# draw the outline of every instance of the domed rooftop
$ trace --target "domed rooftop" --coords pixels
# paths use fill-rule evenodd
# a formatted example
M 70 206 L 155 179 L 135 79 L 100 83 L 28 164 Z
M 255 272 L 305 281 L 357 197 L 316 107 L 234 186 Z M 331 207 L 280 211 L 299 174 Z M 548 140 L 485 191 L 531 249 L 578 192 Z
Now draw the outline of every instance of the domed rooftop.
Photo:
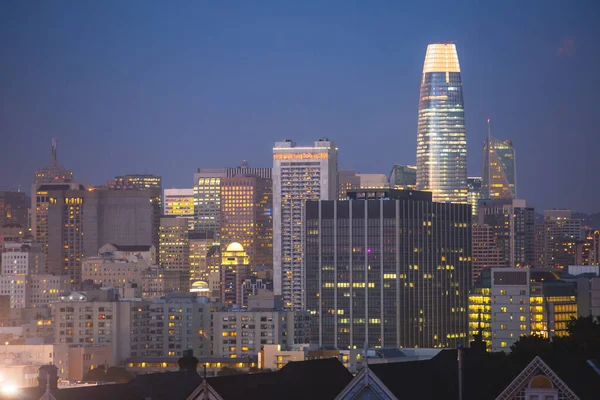
M 243 252 L 244 250 L 243 246 L 240 243 L 236 242 L 232 242 L 232 243 L 228 245 L 226 251 L 231 252 Z

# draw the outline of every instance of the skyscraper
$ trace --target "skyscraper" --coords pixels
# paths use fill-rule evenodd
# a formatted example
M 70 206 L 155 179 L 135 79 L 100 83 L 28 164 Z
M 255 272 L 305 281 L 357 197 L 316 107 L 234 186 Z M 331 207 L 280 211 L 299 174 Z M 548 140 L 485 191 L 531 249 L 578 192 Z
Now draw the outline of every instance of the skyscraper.
M 312 318 L 312 344 L 344 348 L 363 347 L 366 341 L 370 347 L 455 347 L 458 342 L 465 342 L 467 333 L 467 295 L 471 280 L 471 214 L 468 205 L 431 202 L 431 193 L 393 190 L 361 190 L 348 194 L 351 200 L 307 201 L 305 234 L 306 258 L 306 307 Z
M 478 204 L 479 200 L 483 198 L 482 187 L 482 181 L 481 177 L 469 177 L 467 180 L 467 188 L 468 192 L 467 196 L 468 202 L 472 208 L 472 215 L 476 217 L 478 210 Z
M 190 275 L 190 252 L 188 230 L 188 224 L 186 218 L 171 217 L 161 217 L 159 248 L 159 264 L 167 270 L 176 270 Z
M 194 202 L 193 189 L 172 189 L 165 189 L 163 193 L 164 201 L 163 214 L 166 216 L 175 216 L 187 219 L 189 228 L 192 231 L 194 227 Z
M 335 143 L 326 139 L 319 139 L 313 146 L 299 147 L 291 140 L 276 143 L 273 152 L 273 255 L 274 293 L 283 296 L 284 306 L 290 309 L 299 310 L 303 308 L 305 301 L 303 258 L 303 214 L 306 200 L 333 200 L 337 198 L 337 149 Z
M 255 176 L 245 175 L 237 175 L 233 177 L 221 178 L 220 234 L 221 250 L 224 251 L 228 245 L 234 242 L 240 243 L 246 251 L 253 267 L 267 266 L 272 267 L 273 260 L 272 243 L 273 228 L 272 217 L 272 180 Z
M 162 177 L 149 174 L 129 174 L 131 175 L 116 176 L 113 181 L 108 182 L 107 186 L 111 189 L 119 190 L 140 189 L 148 189 L 155 188 L 162 189 Z
M 220 232 L 220 213 L 221 179 L 227 177 L 227 172 L 225 168 L 217 169 L 212 169 L 200 168 L 194 175 L 194 185 L 193 189 L 194 201 L 194 230 L 197 232 L 212 232 L 218 243 Z
M 34 185 L 45 183 L 59 183 L 72 182 L 74 179 L 74 173 L 59 165 L 57 159 L 57 139 L 52 139 L 52 163 L 49 165 L 35 172 L 34 177 Z
M 446 43 L 442 44 L 437 43 L 428 45 L 423 70 L 421 85 L 418 118 L 417 157 L 417 190 L 432 191 L 433 201 L 467 203 L 466 132 L 461 77 L 458 57 L 455 45 Z
M 490 199 L 512 199 L 516 198 L 516 183 L 515 151 L 510 140 L 503 141 L 488 135 L 483 148 L 483 152 L 482 189 L 485 196 Z

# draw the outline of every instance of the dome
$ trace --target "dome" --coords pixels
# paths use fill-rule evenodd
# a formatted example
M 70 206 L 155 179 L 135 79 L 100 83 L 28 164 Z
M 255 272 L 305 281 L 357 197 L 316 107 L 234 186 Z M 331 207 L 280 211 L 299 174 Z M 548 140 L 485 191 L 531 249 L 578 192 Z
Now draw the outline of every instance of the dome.
M 228 245 L 226 251 L 231 252 L 243 252 L 244 250 L 243 246 L 240 243 L 234 242 Z
M 207 283 L 203 281 L 196 281 L 191 284 L 192 288 L 208 288 L 208 283 Z

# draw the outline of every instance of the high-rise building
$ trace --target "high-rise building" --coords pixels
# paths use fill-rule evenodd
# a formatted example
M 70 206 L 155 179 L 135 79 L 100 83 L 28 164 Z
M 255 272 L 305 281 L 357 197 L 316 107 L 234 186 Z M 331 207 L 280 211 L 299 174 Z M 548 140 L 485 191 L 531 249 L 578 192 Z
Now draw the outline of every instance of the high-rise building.
M 538 238 L 541 242 L 538 246 L 540 250 L 540 258 L 538 261 L 540 267 L 560 267 L 562 268 L 577 264 L 577 248 L 582 238 L 581 220 L 576 218 L 572 218 L 571 210 L 558 210 L 544 210 L 544 218 L 543 227 Z
M 461 76 L 458 55 L 454 44 L 444 43 L 428 44 L 423 70 L 420 93 L 417 145 L 417 189 L 433 192 L 433 201 L 467 203 L 466 133 Z
M 527 206 L 526 200 L 483 200 L 479 201 L 478 222 L 479 227 L 487 226 L 493 231 L 495 250 L 500 252 L 503 266 L 510 267 L 530 268 L 535 266 L 535 208 Z
M 185 218 L 189 220 L 190 229 L 193 229 L 194 205 L 194 193 L 193 189 L 164 189 L 164 205 L 163 214 L 167 216 L 175 216 Z
M 218 243 L 220 232 L 220 200 L 221 178 L 232 177 L 240 175 L 249 175 L 270 180 L 272 175 L 272 168 L 250 168 L 247 162 L 244 161 L 241 166 L 233 168 L 198 168 L 194 176 L 194 185 L 193 189 L 194 203 L 194 230 L 202 232 L 211 231 L 215 233 L 215 238 Z
M 131 175 L 116 176 L 113 180 L 108 182 L 107 185 L 110 189 L 117 190 L 144 189 L 159 189 L 162 193 L 162 177 L 150 174 L 129 174 Z
M 490 199 L 515 199 L 517 194 L 516 177 L 515 152 L 511 140 L 502 141 L 489 135 L 484 144 L 483 151 L 482 189 L 485 196 Z
M 474 285 L 481 273 L 484 269 L 495 268 L 501 268 L 508 267 L 508 261 L 504 255 L 503 248 L 501 247 L 504 243 L 497 234 L 496 229 L 489 225 L 482 225 L 474 224 L 472 231 L 472 264 L 473 268 L 472 277 L 472 282 Z
M 389 190 L 381 191 L 363 191 L 352 193 L 349 201 L 308 201 L 306 205 L 305 245 L 306 249 L 306 306 L 312 317 L 312 343 L 322 346 L 346 347 L 363 346 L 367 343 L 371 347 L 455 347 L 460 342 L 465 343 L 467 334 L 467 296 L 471 281 L 471 213 L 468 205 L 431 202 L 431 193 Z
M 304 309 L 305 293 L 304 284 L 306 276 L 303 266 L 303 217 L 306 200 L 335 200 L 338 193 L 337 172 L 337 149 L 335 143 L 326 139 L 319 139 L 313 146 L 299 147 L 291 140 L 276 143 L 273 152 L 273 243 L 274 293 L 283 296 L 285 307 L 297 310 Z
M 243 282 L 250 277 L 250 263 L 249 258 L 243 247 L 240 243 L 233 242 L 228 245 L 222 253 L 222 258 L 220 272 L 221 287 L 220 294 L 222 303 L 242 305 L 242 294 L 241 290 Z
M 360 181 L 360 177 L 357 175 L 355 170 L 338 170 L 338 200 L 346 200 L 347 194 L 348 191 L 360 189 L 361 182 Z
M 478 204 L 479 200 L 483 198 L 482 185 L 482 177 L 468 177 L 467 180 L 467 189 L 468 191 L 467 196 L 468 202 L 471 206 L 473 216 L 477 216 L 478 210 Z
M 49 165 L 35 172 L 34 177 L 34 185 L 53 183 L 65 183 L 74 181 L 74 173 L 59 165 L 57 159 L 57 139 L 52 139 L 52 163 Z M 32 195 L 33 197 L 33 190 Z
M 215 242 L 213 232 L 192 232 L 190 231 L 188 235 L 189 239 L 189 248 L 190 279 L 193 281 L 201 280 L 202 281 L 208 282 L 209 273 L 207 256 L 209 251 Z
M 255 176 L 243 175 L 237 175 L 233 177 L 221 178 L 220 232 L 220 242 L 223 251 L 229 243 L 236 242 L 241 244 L 250 258 L 250 262 L 253 267 L 266 266 L 272 267 L 273 259 L 272 241 L 273 235 L 272 206 L 272 180 Z
M 389 179 L 390 189 L 407 190 L 416 190 L 417 166 L 401 165 L 395 164 L 392 169 L 390 173 Z
M 81 272 L 81 262 L 86 255 L 97 255 L 100 247 L 107 243 L 121 243 L 129 245 L 153 245 L 158 242 L 158 226 L 160 207 L 156 199 L 160 197 L 159 189 L 118 191 L 105 189 L 97 190 L 90 190 L 80 184 L 69 183 L 65 184 L 39 184 L 32 201 L 32 226 L 35 239 L 42 244 L 46 258 L 46 272 L 70 275 L 73 283 L 79 283 Z
M 5 191 L 0 193 L 0 227 L 8 225 L 18 225 L 24 228 L 28 228 L 28 198 L 24 192 L 19 192 Z
M 176 270 L 188 275 L 188 281 L 190 277 L 190 252 L 188 230 L 188 223 L 185 218 L 169 217 L 161 218 L 159 249 L 159 264 L 167 270 Z
M 220 232 L 221 179 L 227 177 L 227 173 L 226 169 L 211 169 L 201 168 L 194 175 L 194 230 L 198 232 L 213 232 L 215 238 L 218 243 Z
M 576 265 L 586 265 L 595 266 L 600 265 L 600 230 L 586 229 L 583 236 L 583 243 L 580 245 Z

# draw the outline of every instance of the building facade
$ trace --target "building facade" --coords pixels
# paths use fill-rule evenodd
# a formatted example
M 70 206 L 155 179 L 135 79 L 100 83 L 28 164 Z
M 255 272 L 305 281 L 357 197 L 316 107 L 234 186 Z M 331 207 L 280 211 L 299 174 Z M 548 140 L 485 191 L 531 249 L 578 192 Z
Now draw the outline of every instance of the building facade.
M 417 168 L 416 166 L 395 164 L 392 169 L 390 173 L 389 180 L 390 188 L 400 190 L 416 190 Z
M 220 233 L 220 215 L 221 193 L 221 179 L 227 177 L 227 173 L 226 169 L 213 169 L 201 168 L 194 175 L 194 230 L 198 232 L 212 232 L 218 241 Z
M 315 142 L 313 146 L 300 147 L 290 140 L 276 143 L 273 149 L 273 250 L 274 292 L 283 296 L 286 308 L 297 310 L 305 308 L 305 272 L 303 266 L 303 246 L 302 242 L 303 228 L 304 203 L 308 200 L 332 200 L 338 197 L 337 170 L 337 149 L 335 143 L 325 138 Z
M 161 220 L 159 243 L 159 264 L 166 269 L 179 271 L 183 273 L 190 274 L 190 249 L 188 231 L 188 222 L 185 218 L 171 217 L 162 217 Z
M 429 192 L 388 191 L 378 193 L 358 192 L 348 201 L 308 201 L 306 207 L 306 278 L 307 308 L 312 318 L 312 344 L 342 348 L 362 347 L 366 343 L 372 347 L 453 347 L 466 340 L 467 326 L 466 314 L 468 289 L 471 282 L 471 215 L 469 205 L 433 203 Z
M 571 210 L 554 210 L 545 210 L 542 230 L 540 235 L 538 236 L 540 253 L 539 266 L 553 268 L 557 267 L 564 268 L 577 264 L 577 250 L 582 248 L 577 244 L 585 242 L 582 237 L 581 219 L 573 218 Z
M 348 190 L 349 191 L 356 190 L 360 189 L 361 181 L 355 170 L 338 170 L 338 200 L 346 200 Z
M 166 216 L 175 216 L 188 219 L 189 225 L 189 229 L 193 231 L 194 223 L 194 193 L 193 188 L 189 189 L 165 189 L 163 195 L 163 214 Z
M 479 200 L 483 198 L 482 183 L 482 177 L 467 177 L 467 188 L 468 192 L 467 194 L 468 204 L 470 204 L 472 208 L 472 212 L 473 216 L 477 216 L 478 210 L 478 204 Z
M 0 191 L 0 227 L 11 225 L 18 225 L 25 229 L 28 227 L 28 208 L 29 206 L 27 197 L 24 192 L 4 191 L 5 192 Z
M 479 202 L 478 225 L 482 227 L 487 226 L 492 232 L 496 250 L 502 254 L 502 265 L 509 267 L 531 268 L 536 265 L 535 222 L 535 209 L 526 205 L 526 200 L 483 200 Z
M 162 177 L 150 174 L 129 174 L 131 175 L 117 176 L 111 181 L 109 181 L 107 185 L 110 189 L 117 190 L 127 190 L 136 189 L 140 190 L 151 189 L 158 189 L 160 194 L 162 191 Z
M 489 136 L 484 143 L 483 152 L 482 189 L 487 199 L 515 199 L 517 195 L 516 175 L 515 152 L 514 148 L 510 140 L 503 141 L 493 137 Z
M 222 258 L 220 272 L 221 289 L 220 290 L 221 302 L 229 304 L 235 304 L 242 305 L 242 285 L 246 279 L 250 277 L 250 271 L 251 267 L 249 257 L 240 243 L 233 242 L 228 245 L 226 249 L 222 253 Z
M 232 242 L 237 242 L 242 245 L 249 257 L 251 266 L 273 266 L 273 249 L 272 244 L 273 240 L 272 199 L 272 180 L 255 176 L 243 175 L 237 175 L 221 179 L 220 231 L 220 239 L 222 250 Z
M 422 74 L 418 118 L 417 153 L 417 190 L 432 191 L 433 201 L 467 203 L 466 131 L 461 76 L 458 56 L 455 44 L 437 43 L 428 45 Z

